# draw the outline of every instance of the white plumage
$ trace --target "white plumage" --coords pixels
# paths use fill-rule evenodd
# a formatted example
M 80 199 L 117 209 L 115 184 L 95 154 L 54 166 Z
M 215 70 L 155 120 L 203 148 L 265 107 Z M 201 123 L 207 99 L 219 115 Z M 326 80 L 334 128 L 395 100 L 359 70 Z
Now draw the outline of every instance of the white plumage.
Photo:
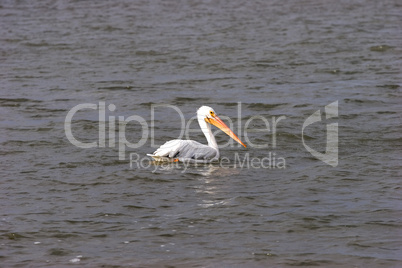
M 170 158 L 195 159 L 201 160 L 208 159 L 219 159 L 219 151 L 211 147 L 192 140 L 181 140 L 175 139 L 177 140 L 172 140 L 167 142 L 161 146 L 154 152 L 153 156 L 162 156 Z
M 215 161 L 219 159 L 219 150 L 215 138 L 212 133 L 210 125 L 211 124 L 215 125 L 239 143 L 246 147 L 239 139 L 226 125 L 216 114 L 212 108 L 207 106 L 202 106 L 197 111 L 197 116 L 198 122 L 208 142 L 208 146 L 192 140 L 182 140 L 176 139 L 167 142 L 161 146 L 152 154 L 147 154 L 158 161 L 184 161 L 207 162 Z

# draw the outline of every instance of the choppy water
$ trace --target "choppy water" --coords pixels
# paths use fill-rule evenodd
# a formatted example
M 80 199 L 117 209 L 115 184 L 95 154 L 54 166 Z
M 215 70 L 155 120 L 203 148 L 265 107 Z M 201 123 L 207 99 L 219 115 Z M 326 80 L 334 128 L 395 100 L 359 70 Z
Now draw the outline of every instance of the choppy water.
M 250 1 L 118 1 L 2 1 L 0 5 L 1 148 L 0 227 L 0 261 L 2 267 L 22 267 L 69 266 L 75 263 L 90 267 L 150 266 L 209 267 L 276 267 L 299 266 L 395 267 L 402 265 L 401 234 L 401 121 L 402 7 L 398 1 Z M 227 165 L 188 166 L 180 165 L 167 167 L 148 163 L 129 165 L 128 155 L 133 152 L 141 158 L 155 149 L 150 139 L 138 149 L 126 148 L 126 160 L 118 160 L 118 145 L 101 148 L 84 149 L 73 146 L 66 137 L 64 123 L 68 111 L 78 103 L 115 104 L 116 110 L 105 113 L 116 122 L 116 143 L 119 132 L 118 116 L 138 115 L 145 119 L 151 132 L 151 112 L 154 104 L 170 104 L 180 108 L 188 122 L 199 106 L 206 104 L 233 121 L 233 130 L 250 146 L 246 150 L 236 146 L 222 148 L 221 154 L 231 162 Z M 325 152 L 326 123 L 339 123 L 339 163 L 335 168 L 313 157 L 303 145 L 301 131 L 304 121 L 316 111 L 335 101 L 339 103 L 339 117 L 317 123 L 305 130 L 305 142 L 317 151 Z M 170 107 L 155 108 L 154 142 L 157 146 L 180 135 L 181 125 L 179 114 Z M 72 130 L 78 141 L 89 142 L 98 141 L 98 112 L 88 109 L 77 112 L 73 119 Z M 269 119 L 285 116 L 278 124 L 275 149 L 272 132 L 249 132 L 247 142 L 244 133 L 246 121 L 256 115 Z M 262 159 L 270 155 L 285 159 L 285 169 L 241 167 L 234 164 L 236 157 Z M 127 125 L 127 140 L 134 143 L 142 137 L 140 123 L 132 122 Z M 265 126 L 262 120 L 255 120 L 247 127 L 260 129 Z M 218 143 L 223 144 L 229 139 L 222 133 L 217 133 Z M 193 132 L 191 138 L 205 142 L 201 132 Z M 249 145 L 253 144 L 270 144 L 264 150 Z M 194 121 L 190 128 L 198 129 Z

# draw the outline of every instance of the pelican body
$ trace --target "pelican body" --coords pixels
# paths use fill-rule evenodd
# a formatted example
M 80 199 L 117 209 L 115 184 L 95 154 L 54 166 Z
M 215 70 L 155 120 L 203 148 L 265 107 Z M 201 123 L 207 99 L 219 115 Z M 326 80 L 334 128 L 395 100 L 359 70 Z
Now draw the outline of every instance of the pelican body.
M 152 157 L 157 161 L 180 161 L 209 162 L 218 160 L 220 155 L 218 146 L 214 136 L 211 130 L 211 124 L 217 127 L 223 131 L 233 139 L 245 147 L 246 146 L 229 128 L 216 114 L 212 108 L 207 106 L 202 106 L 197 111 L 197 117 L 200 127 L 208 142 L 208 146 L 193 140 L 183 140 L 177 139 L 168 141 L 157 149 L 153 154 L 147 154 Z

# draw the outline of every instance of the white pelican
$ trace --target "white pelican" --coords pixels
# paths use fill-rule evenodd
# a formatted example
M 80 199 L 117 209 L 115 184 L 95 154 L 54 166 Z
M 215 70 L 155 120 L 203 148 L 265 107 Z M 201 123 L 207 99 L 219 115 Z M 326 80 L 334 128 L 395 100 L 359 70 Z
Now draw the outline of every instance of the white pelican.
M 181 140 L 177 139 L 168 141 L 157 149 L 153 154 L 146 154 L 152 157 L 157 161 L 182 161 L 203 162 L 205 163 L 218 160 L 219 158 L 219 150 L 214 135 L 213 136 L 209 123 L 219 128 L 233 139 L 245 147 L 246 146 L 216 114 L 212 108 L 207 106 L 202 106 L 197 111 L 197 116 L 198 122 L 208 142 L 208 146 L 193 140 Z

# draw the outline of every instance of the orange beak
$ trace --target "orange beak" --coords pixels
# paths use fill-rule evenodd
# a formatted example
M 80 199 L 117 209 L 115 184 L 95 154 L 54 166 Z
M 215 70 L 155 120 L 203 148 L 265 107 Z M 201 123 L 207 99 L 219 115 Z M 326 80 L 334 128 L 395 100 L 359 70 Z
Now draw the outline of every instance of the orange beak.
M 205 118 L 205 121 L 219 128 L 233 139 L 245 147 L 247 146 L 233 133 L 233 132 L 219 117 L 215 115 L 213 118 Z

